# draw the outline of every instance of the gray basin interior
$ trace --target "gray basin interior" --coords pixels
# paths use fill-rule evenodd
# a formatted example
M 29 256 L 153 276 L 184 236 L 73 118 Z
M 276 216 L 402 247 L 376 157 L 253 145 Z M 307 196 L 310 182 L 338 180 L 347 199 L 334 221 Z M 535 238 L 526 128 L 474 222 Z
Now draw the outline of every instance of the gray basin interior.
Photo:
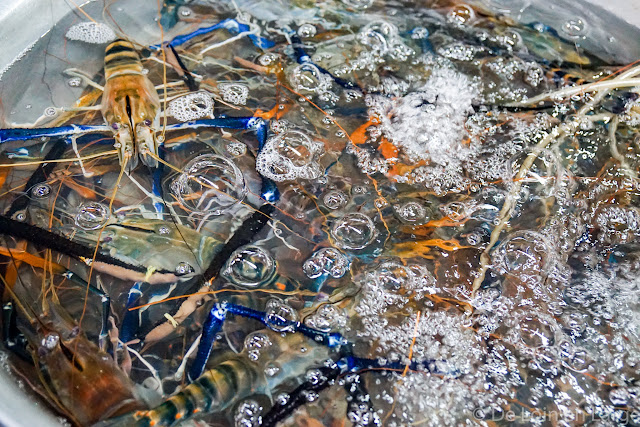
M 586 48 L 596 46 L 605 50 L 607 55 L 620 63 L 632 62 L 640 58 L 640 0 L 610 0 L 606 2 L 595 0 L 472 0 L 468 3 L 487 6 L 524 23 L 538 21 L 555 28 L 560 28 L 569 19 L 582 19 L 589 27 L 589 36 L 581 42 Z M 20 59 L 24 52 L 51 29 L 57 22 L 75 7 L 72 3 L 64 0 L 0 0 L 0 70 L 4 70 L 15 61 Z M 0 426 L 60 426 L 60 422 L 45 409 L 37 407 L 33 403 L 8 376 L 5 368 L 0 371 Z M 77 2 L 78 7 L 90 2 Z M 243 1 L 237 1 L 241 8 Z

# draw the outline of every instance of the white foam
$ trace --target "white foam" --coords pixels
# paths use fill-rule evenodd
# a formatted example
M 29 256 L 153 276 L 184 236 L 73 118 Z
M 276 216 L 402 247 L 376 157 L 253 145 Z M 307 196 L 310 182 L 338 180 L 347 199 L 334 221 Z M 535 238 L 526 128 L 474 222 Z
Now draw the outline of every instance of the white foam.
M 108 26 L 106 24 L 94 22 L 83 22 L 70 27 L 65 36 L 67 39 L 72 40 L 80 41 L 93 44 L 103 44 L 108 43 L 116 39 L 116 33 Z
M 199 119 L 205 117 L 209 117 L 213 118 L 214 103 L 213 99 L 209 93 L 205 91 L 199 91 L 182 96 L 171 101 L 167 109 L 167 114 L 182 122 L 185 122 Z
M 464 123 L 467 115 L 473 111 L 472 103 L 479 95 L 478 85 L 467 77 L 451 69 L 437 68 L 423 87 L 391 103 L 378 97 L 370 97 L 371 105 L 381 119 L 383 132 L 388 139 L 397 146 L 413 161 L 428 160 L 443 165 L 450 163 L 452 158 L 459 159 L 464 149 L 462 143 L 465 136 Z

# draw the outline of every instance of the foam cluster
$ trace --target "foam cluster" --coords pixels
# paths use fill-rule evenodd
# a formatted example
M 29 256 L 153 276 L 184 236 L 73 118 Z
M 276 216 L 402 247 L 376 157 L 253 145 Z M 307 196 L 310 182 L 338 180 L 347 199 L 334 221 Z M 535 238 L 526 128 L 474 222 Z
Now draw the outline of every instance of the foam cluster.
M 259 154 L 256 160 L 256 170 L 263 176 L 278 182 L 288 181 L 298 179 L 315 179 L 322 175 L 322 169 L 317 160 L 324 150 L 323 144 L 312 140 L 309 136 L 302 132 L 294 130 L 288 130 L 269 139 Z
M 198 91 L 200 92 L 191 93 L 177 98 L 171 101 L 167 109 L 167 114 L 179 121 L 184 122 L 200 119 L 206 117 L 213 117 L 214 102 L 211 94 L 205 91 Z
M 464 125 L 467 115 L 473 111 L 472 104 L 479 94 L 477 86 L 473 81 L 464 75 L 450 69 L 436 68 L 423 87 L 397 100 L 390 105 L 386 103 L 385 107 L 390 106 L 390 110 L 378 115 L 381 119 L 385 136 L 403 151 L 412 161 L 428 160 L 440 164 L 448 164 L 452 157 L 457 158 L 463 147 L 462 142 L 464 138 Z M 383 106 L 376 99 L 372 99 L 374 108 Z
M 81 41 L 86 43 L 97 44 L 106 44 L 116 39 L 116 34 L 110 27 L 105 24 L 96 22 L 81 22 L 83 23 L 76 24 L 70 27 L 65 36 L 69 40 Z

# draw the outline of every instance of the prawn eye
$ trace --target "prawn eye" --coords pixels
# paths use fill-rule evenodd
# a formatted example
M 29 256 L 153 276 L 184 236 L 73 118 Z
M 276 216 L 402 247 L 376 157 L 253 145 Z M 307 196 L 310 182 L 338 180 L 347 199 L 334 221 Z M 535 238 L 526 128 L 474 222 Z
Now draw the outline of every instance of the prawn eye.
M 150 119 L 145 119 L 147 120 L 143 120 L 145 121 L 143 122 L 145 126 L 150 126 L 152 122 L 151 121 Z
M 117 130 L 121 127 L 120 126 L 118 123 L 114 122 L 115 123 L 112 123 L 111 127 L 113 128 L 111 129 Z

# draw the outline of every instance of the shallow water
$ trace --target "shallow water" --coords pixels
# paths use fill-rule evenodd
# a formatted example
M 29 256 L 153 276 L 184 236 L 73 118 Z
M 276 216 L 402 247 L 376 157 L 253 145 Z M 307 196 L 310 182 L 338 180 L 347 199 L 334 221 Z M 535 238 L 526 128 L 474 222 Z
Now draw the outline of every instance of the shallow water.
M 6 312 L 3 322 L 8 370 L 36 400 L 73 424 L 145 422 L 156 416 L 164 424 L 250 426 L 280 422 L 286 425 L 636 425 L 640 411 L 638 291 L 640 206 L 638 185 L 640 105 L 634 79 L 640 69 L 623 67 L 635 45 L 624 51 L 588 18 L 571 16 L 558 28 L 539 22 L 513 20 L 527 10 L 493 0 L 484 7 L 455 2 L 249 1 L 225 2 L 167 2 L 160 14 L 154 2 L 89 3 L 83 13 L 72 11 L 0 77 L 3 129 L 105 124 L 100 109 L 72 111 L 68 108 L 99 106 L 106 46 L 116 37 L 127 37 L 141 54 L 144 77 L 158 87 L 159 113 L 147 124 L 162 147 L 131 171 L 118 160 L 110 127 L 63 136 L 40 136 L 1 144 L 3 231 L 5 301 L 13 300 L 17 321 Z M 178 412 L 152 412 L 173 394 L 185 390 L 199 361 L 207 372 L 221 374 L 213 404 L 194 400 L 199 412 L 173 398 Z M 265 120 L 266 139 L 261 141 L 259 128 L 176 126 L 185 121 L 255 116 Z M 230 18 L 245 24 L 250 35 L 219 29 L 179 44 L 175 38 Z M 89 396 L 117 396 L 116 390 L 133 397 L 131 407 L 98 409 Z M 172 51 L 148 48 L 168 40 L 199 88 L 190 91 Z M 85 334 L 100 362 L 90 366 L 77 339 Z M 103 366 L 113 380 L 105 387 L 91 379 Z M 211 334 L 211 313 L 227 313 L 222 327 Z M 215 341 L 207 360 L 197 339 Z M 260 311 L 263 321 L 249 318 L 238 306 Z M 17 224 L 35 226 L 26 237 Z

